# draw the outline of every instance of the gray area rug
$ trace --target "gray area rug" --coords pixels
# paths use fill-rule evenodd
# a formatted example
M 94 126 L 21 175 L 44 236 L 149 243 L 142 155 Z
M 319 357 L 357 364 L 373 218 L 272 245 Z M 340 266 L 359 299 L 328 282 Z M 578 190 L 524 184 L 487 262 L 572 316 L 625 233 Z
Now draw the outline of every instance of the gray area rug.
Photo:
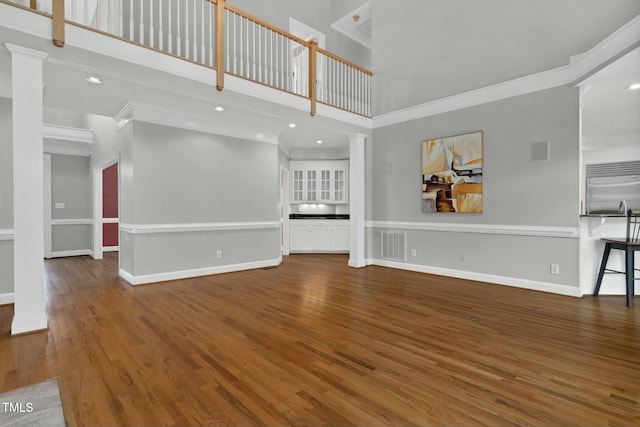
M 25 387 L 1 394 L 0 395 L 0 426 L 46 426 L 65 427 L 66 423 L 61 402 L 57 378 L 48 381 Z

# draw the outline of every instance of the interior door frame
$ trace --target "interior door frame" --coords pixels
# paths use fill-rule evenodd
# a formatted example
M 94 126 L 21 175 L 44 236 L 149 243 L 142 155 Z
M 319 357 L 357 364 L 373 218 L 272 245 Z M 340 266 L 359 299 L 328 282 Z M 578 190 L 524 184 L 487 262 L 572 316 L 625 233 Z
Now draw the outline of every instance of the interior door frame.
M 281 236 L 282 240 L 281 245 L 281 251 L 282 255 L 290 255 L 290 223 L 289 219 L 290 209 L 290 170 L 285 166 L 281 164 L 280 177 L 281 183 L 280 187 L 281 215 L 280 221 L 281 225 Z
M 93 218 L 94 222 L 93 233 L 93 258 L 97 260 L 103 259 L 103 202 L 103 170 L 115 164 L 120 164 L 120 153 L 117 152 L 98 164 L 94 165 L 93 170 L 93 193 L 94 197 L 93 210 Z M 120 218 L 120 167 L 118 167 L 118 218 Z M 120 265 L 120 258 L 118 262 Z

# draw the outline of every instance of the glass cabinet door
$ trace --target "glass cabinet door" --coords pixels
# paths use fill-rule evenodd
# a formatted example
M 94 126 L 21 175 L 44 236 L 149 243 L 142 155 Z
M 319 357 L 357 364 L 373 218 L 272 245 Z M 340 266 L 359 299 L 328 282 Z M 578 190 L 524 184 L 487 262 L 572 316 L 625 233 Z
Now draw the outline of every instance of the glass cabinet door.
M 293 170 L 293 202 L 300 202 L 304 200 L 304 170 Z
M 317 170 L 307 170 L 307 178 L 306 182 L 307 186 L 307 196 L 306 201 L 317 201 Z
M 337 202 L 341 202 L 345 200 L 345 170 L 341 169 L 336 169 L 334 172 L 334 195 L 333 199 Z

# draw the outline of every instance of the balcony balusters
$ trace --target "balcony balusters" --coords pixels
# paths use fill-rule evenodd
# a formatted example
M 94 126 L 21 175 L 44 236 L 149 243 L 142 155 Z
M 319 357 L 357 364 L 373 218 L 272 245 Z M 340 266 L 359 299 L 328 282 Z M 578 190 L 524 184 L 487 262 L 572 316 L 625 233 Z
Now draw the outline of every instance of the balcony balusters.
M 300 39 L 228 4 L 222 0 L 1 0 L 1 3 L 12 4 L 54 16 L 54 44 L 64 46 L 64 24 L 60 17 L 66 17 L 68 23 L 77 24 L 147 46 L 224 72 L 218 74 L 217 88 L 223 90 L 225 72 L 310 99 L 313 115 L 316 101 L 361 115 L 370 117 L 371 72 L 338 57 L 308 41 Z M 216 38 L 220 39 L 221 44 L 216 44 Z M 218 9 L 224 12 L 218 16 Z

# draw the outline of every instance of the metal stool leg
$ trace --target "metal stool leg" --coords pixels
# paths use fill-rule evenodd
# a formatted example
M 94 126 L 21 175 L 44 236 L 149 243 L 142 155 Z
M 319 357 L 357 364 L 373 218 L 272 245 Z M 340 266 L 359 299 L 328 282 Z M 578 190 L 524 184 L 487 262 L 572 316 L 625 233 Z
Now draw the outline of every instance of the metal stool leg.
M 633 304 L 633 296 L 635 293 L 635 288 L 634 284 L 636 269 L 635 271 L 634 252 L 630 247 L 625 250 L 625 269 L 626 267 L 625 275 L 627 279 L 627 307 L 631 307 Z
M 596 286 L 593 295 L 598 296 L 601 284 L 605 271 L 609 256 L 610 255 L 611 247 L 609 243 L 606 243 L 604 252 L 601 264 L 596 283 Z

